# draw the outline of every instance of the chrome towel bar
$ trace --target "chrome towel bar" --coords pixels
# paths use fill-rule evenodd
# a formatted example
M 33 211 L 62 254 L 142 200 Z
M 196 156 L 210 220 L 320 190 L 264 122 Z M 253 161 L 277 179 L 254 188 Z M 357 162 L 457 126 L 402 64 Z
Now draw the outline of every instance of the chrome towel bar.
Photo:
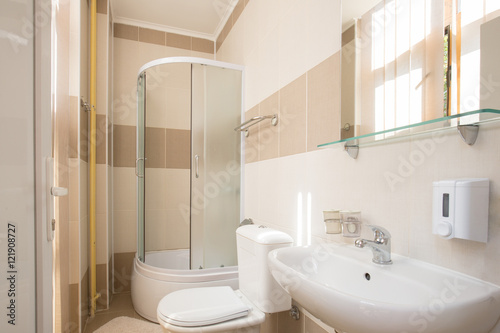
M 256 116 L 244 122 L 235 128 L 233 129 L 236 131 L 245 131 L 245 136 L 248 137 L 249 133 L 248 128 L 266 119 L 271 119 L 271 125 L 276 126 L 278 122 L 278 117 L 277 113 L 272 115 L 260 116 Z

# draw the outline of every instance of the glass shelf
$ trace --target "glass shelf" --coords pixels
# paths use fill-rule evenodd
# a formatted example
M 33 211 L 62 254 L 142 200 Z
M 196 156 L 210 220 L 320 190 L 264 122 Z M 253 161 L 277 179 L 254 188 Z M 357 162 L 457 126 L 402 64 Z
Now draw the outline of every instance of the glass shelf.
M 472 126 L 487 122 L 500 120 L 500 110 L 490 109 L 479 109 L 481 110 L 472 111 L 417 123 L 363 135 L 353 137 L 319 145 L 316 147 L 323 148 L 331 147 L 340 143 L 345 143 L 346 150 L 348 146 L 359 147 L 374 144 L 382 143 L 407 137 L 451 129 L 455 129 L 467 125 L 472 125 Z M 469 144 L 473 144 L 468 142 L 466 138 L 463 139 Z M 461 130 L 462 137 L 464 135 Z

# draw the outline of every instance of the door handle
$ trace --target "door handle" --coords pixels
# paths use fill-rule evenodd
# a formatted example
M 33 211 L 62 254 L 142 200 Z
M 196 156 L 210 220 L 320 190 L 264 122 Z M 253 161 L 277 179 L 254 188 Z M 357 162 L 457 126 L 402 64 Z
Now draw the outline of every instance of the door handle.
M 54 159 L 51 157 L 47 157 L 45 166 L 46 170 L 46 185 L 45 183 L 46 191 L 46 224 L 47 240 L 51 242 L 54 238 L 55 224 L 54 198 L 68 195 L 68 188 L 60 187 L 53 186 L 54 182 Z
M 52 187 L 51 190 L 51 195 L 56 197 L 65 196 L 68 194 L 68 189 L 63 187 Z
M 143 157 L 144 158 L 137 158 L 135 162 L 135 172 L 136 176 L 140 178 L 144 178 L 144 174 L 142 174 L 142 175 L 138 173 L 138 162 L 141 160 L 145 161 L 144 162 L 148 159 Z
M 199 178 L 199 155 L 195 155 L 195 177 L 198 178 Z

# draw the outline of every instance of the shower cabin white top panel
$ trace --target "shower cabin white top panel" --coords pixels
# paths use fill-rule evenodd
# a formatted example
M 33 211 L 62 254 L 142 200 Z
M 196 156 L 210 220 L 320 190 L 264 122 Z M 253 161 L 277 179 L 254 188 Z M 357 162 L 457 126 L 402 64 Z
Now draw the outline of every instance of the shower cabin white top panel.
M 207 65 L 237 70 L 244 72 L 244 66 L 230 63 L 213 60 L 201 58 L 191 57 L 165 57 L 167 58 L 162 58 L 151 61 L 147 63 L 141 67 L 138 73 L 138 78 L 142 72 L 149 68 L 160 65 L 164 64 L 173 63 L 191 63 Z

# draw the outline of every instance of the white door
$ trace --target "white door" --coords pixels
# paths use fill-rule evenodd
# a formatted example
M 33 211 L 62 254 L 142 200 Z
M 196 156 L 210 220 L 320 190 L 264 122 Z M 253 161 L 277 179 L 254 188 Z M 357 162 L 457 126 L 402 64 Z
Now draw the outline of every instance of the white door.
M 51 61 L 50 24 L 51 20 L 50 1 L 34 0 L 30 1 L 0 1 L 0 205 L 0 254 L 0 277 L 0 332 L 52 332 L 52 244 L 48 236 L 47 199 L 48 184 L 46 178 L 46 160 L 51 157 L 51 108 L 50 81 Z

